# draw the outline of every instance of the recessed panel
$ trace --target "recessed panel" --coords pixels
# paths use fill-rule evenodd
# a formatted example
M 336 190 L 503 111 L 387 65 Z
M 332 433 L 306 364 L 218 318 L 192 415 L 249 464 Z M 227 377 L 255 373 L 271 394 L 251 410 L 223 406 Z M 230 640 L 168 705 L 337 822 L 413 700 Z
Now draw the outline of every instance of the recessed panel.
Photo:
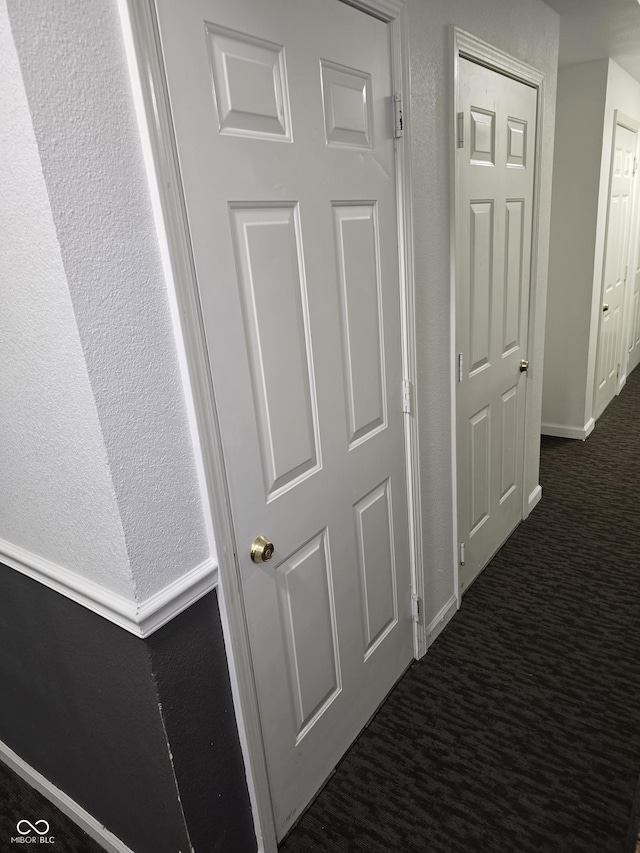
M 282 46 L 238 32 L 207 23 L 206 28 L 214 95 L 220 133 L 225 134 L 291 141 L 291 128 L 288 91 L 284 50 Z
M 354 506 L 356 535 L 361 584 L 364 631 L 364 656 L 366 660 L 397 622 L 396 577 L 394 558 L 391 500 L 389 482 L 385 481 Z
M 506 201 L 505 222 L 505 272 L 503 318 L 503 354 L 510 352 L 519 345 L 519 333 L 523 270 L 523 255 L 524 199 Z
M 296 744 L 300 741 L 340 692 L 341 684 L 336 625 L 334 596 L 328 545 L 328 535 L 325 529 L 282 563 L 276 570 L 281 623 L 283 627 L 288 679 L 296 729 Z
M 382 320 L 379 263 L 378 233 L 375 204 L 370 203 L 337 204 L 333 206 L 334 227 L 340 296 L 344 382 L 346 400 L 349 448 L 384 427 L 386 422 L 382 341 Z
M 370 74 L 321 59 L 321 75 L 326 138 L 327 145 L 332 146 L 372 149 L 373 121 L 371 81 Z
M 623 161 L 623 157 L 624 153 L 622 148 L 615 148 L 614 158 L 613 171 L 615 177 L 619 177 L 622 175 Z
M 257 414 L 263 477 L 267 498 L 273 498 L 316 470 L 320 464 L 315 391 L 310 366 L 310 335 L 298 213 L 296 205 L 268 206 L 231 205 L 230 212 L 238 279 L 241 298 L 255 408 Z
M 471 108 L 471 162 L 475 164 L 482 164 L 495 165 L 495 113 L 477 108 Z
M 492 201 L 472 201 L 470 208 L 470 293 L 471 307 L 470 316 L 471 374 L 488 364 L 490 355 L 491 316 L 493 281 L 493 213 L 494 209 Z
M 509 118 L 507 121 L 507 166 L 514 167 L 524 168 L 526 163 L 527 122 L 519 119 Z
M 470 478 L 471 496 L 471 527 L 470 536 L 473 536 L 489 517 L 490 511 L 490 455 L 491 415 L 490 406 L 488 406 L 470 418 L 471 474 Z
M 501 479 L 500 504 L 509 498 L 516 487 L 516 458 L 517 436 L 517 386 L 514 386 L 502 395 L 501 446 Z

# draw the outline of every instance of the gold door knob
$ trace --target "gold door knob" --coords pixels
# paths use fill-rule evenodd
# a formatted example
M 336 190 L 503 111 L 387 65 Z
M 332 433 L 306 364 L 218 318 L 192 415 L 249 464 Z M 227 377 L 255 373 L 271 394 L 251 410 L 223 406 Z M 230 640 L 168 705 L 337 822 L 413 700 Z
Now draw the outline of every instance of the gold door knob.
M 602 308 L 603 312 L 605 312 L 609 310 L 609 305 L 608 303 L 604 303 Z
M 528 371 L 529 367 L 529 361 L 524 359 L 522 359 L 519 364 L 519 368 L 521 372 L 525 372 Z
M 274 546 L 266 537 L 259 535 L 253 542 L 251 546 L 250 553 L 251 560 L 255 563 L 267 562 L 272 558 L 274 551 Z

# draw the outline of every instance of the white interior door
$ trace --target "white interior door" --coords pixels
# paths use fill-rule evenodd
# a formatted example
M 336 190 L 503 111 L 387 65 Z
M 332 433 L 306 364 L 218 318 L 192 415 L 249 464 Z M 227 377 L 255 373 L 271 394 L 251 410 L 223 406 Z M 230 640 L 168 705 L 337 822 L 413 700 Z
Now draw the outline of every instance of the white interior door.
M 460 588 L 465 591 L 522 518 L 524 461 L 525 391 L 528 330 L 537 93 L 535 89 L 461 57 L 459 65 L 459 136 L 457 155 L 456 339 L 458 356 L 457 415 L 458 527 L 461 546 Z
M 287 831 L 413 657 L 404 444 L 401 405 L 402 377 L 390 43 L 387 25 L 335 0 L 187 0 L 158 0 L 160 30 L 220 424 L 258 700 L 278 836 Z M 269 538 L 275 548 L 271 561 L 255 564 L 250 558 L 251 543 L 259 534 Z
M 640 361 L 640 237 L 637 237 L 636 246 L 636 250 L 633 261 L 631 276 L 632 285 L 630 297 L 630 311 L 629 326 L 628 349 L 629 350 L 627 372 L 629 373 L 637 366 Z
M 625 289 L 628 273 L 632 202 L 633 166 L 636 143 L 636 133 L 617 123 L 615 131 L 607 227 L 604 277 L 602 291 L 602 309 L 599 330 L 594 410 L 594 418 L 598 418 L 614 397 L 618 388 L 618 379 L 621 374 L 623 315 Z

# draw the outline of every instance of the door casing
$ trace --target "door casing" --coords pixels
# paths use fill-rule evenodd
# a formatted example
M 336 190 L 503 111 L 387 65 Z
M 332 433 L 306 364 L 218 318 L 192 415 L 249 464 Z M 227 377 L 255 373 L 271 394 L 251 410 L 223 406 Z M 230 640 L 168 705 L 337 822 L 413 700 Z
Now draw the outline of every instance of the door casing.
M 457 380 L 456 315 L 456 285 L 457 251 L 460 245 L 461 213 L 458 208 L 458 179 L 454 152 L 457 145 L 457 118 L 459 110 L 459 59 L 463 57 L 537 89 L 537 119 L 536 124 L 530 283 L 529 304 L 528 343 L 530 353 L 534 351 L 536 304 L 539 276 L 540 189 L 545 89 L 545 74 L 458 27 L 452 26 L 450 32 L 451 53 L 453 60 L 452 78 L 453 86 L 452 111 L 450 125 L 450 176 L 452 221 L 451 226 L 451 280 L 450 295 L 451 315 L 450 338 L 451 343 L 450 356 L 451 419 L 453 508 L 453 557 L 454 587 L 460 604 L 459 574 L 460 558 L 457 507 L 457 417 L 456 392 Z M 525 392 L 525 421 L 522 519 L 527 517 L 543 495 L 539 484 L 532 494 L 527 494 L 527 450 L 532 440 L 539 439 L 540 432 L 532 430 L 528 415 L 531 410 L 534 382 L 527 381 Z M 537 365 L 531 360 L 530 379 L 542 374 L 542 364 Z
M 118 0 L 152 201 L 170 299 L 175 298 L 172 310 L 193 435 L 202 458 L 197 459 L 211 544 L 215 543 L 219 567 L 219 601 L 235 708 L 259 851 L 277 853 L 277 843 L 254 682 L 221 442 L 183 196 L 154 0 Z M 413 268 L 413 236 L 411 202 L 408 33 L 404 0 L 341 0 L 389 24 L 391 38 L 393 89 L 402 98 L 404 134 L 396 144 L 396 181 L 403 376 L 410 383 L 412 416 L 404 418 L 412 592 L 424 600 L 425 583 L 422 547 L 422 517 L 420 491 L 417 412 L 415 306 Z M 423 619 L 414 624 L 414 656 L 421 657 L 427 650 L 429 639 Z

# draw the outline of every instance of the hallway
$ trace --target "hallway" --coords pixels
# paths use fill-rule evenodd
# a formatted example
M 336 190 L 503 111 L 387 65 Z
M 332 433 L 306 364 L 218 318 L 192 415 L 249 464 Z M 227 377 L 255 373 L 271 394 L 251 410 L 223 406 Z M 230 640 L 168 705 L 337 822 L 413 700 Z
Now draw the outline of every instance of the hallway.
M 638 514 L 640 503 L 640 371 L 636 371 L 585 442 L 543 437 L 540 479 L 544 500 L 504 546 L 464 598 L 463 607 L 423 660 L 413 665 L 281 848 L 282 853 L 529 853 L 620 853 L 626 835 L 640 766 L 640 577 Z

